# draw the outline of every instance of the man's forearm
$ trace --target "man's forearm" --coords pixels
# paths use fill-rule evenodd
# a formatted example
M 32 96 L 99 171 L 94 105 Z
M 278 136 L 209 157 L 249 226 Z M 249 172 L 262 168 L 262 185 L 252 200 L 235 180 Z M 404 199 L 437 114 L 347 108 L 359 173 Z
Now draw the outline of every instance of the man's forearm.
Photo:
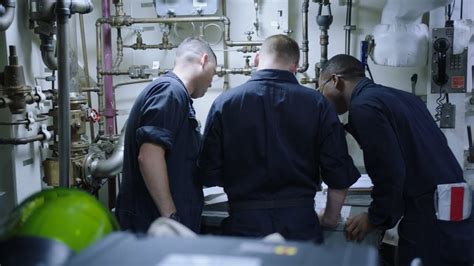
M 336 227 L 338 222 L 339 222 L 341 209 L 345 199 L 347 193 L 347 189 L 334 189 L 328 188 L 327 202 L 325 211 L 321 221 L 321 225 L 327 227 Z
M 159 211 L 161 216 L 168 217 L 174 212 L 176 212 L 176 208 L 174 204 L 170 190 L 167 170 L 165 158 L 165 150 L 159 145 L 149 143 L 145 143 L 140 146 L 139 164 L 141 173 L 144 179 L 145 184 L 153 200 Z

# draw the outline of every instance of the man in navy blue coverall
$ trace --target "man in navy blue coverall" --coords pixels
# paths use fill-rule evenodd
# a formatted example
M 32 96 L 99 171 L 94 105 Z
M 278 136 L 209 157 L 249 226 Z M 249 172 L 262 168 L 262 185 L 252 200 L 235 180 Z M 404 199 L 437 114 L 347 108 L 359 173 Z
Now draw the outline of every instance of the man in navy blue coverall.
M 116 214 L 122 229 L 137 232 L 146 232 L 151 223 L 158 217 L 169 217 L 179 221 L 196 232 L 199 231 L 203 200 L 202 186 L 197 179 L 195 169 L 197 157 L 199 153 L 201 136 L 192 103 L 192 98 L 198 98 L 204 95 L 212 81 L 216 65 L 216 56 L 208 44 L 198 38 L 186 38 L 176 50 L 176 56 L 175 65 L 172 71 L 149 84 L 137 98 L 131 111 L 127 122 L 124 157 L 123 177 L 117 203 Z
M 347 152 L 345 134 L 336 114 L 326 99 L 317 91 L 299 85 L 294 73 L 298 70 L 299 48 L 295 41 L 284 35 L 274 35 L 265 40 L 256 59 L 257 70 L 249 81 L 220 95 L 214 102 L 208 115 L 204 137 L 203 149 L 198 164 L 203 184 L 209 186 L 219 185 L 223 187 L 228 196 L 230 208 L 230 216 L 223 223 L 224 234 L 231 235 L 259 237 L 278 232 L 288 239 L 311 240 L 319 243 L 323 241 L 320 225 L 314 209 L 314 198 L 320 183 L 320 176 L 330 188 L 326 210 L 321 222 L 327 226 L 336 226 L 340 216 L 340 210 L 345 197 L 347 188 L 355 182 L 360 176 Z
M 421 100 L 413 94 L 376 84 L 369 79 L 365 78 L 363 65 L 354 57 L 347 55 L 337 55 L 329 60 L 322 70 L 319 82 L 321 91 L 334 105 L 339 115 L 349 111 L 349 122 L 346 128 L 355 138 L 363 151 L 365 167 L 374 185 L 372 192 L 372 202 L 367 213 L 349 218 L 346 224 L 346 236 L 352 240 L 361 240 L 372 228 L 388 229 L 394 227 L 403 215 L 399 228 L 399 265 L 409 265 L 413 258 L 420 257 L 424 265 L 472 265 L 471 249 L 473 228 L 468 219 L 456 222 L 438 220 L 435 213 L 434 202 L 434 192 L 438 184 L 447 184 L 464 182 L 462 169 L 450 149 L 444 135 Z

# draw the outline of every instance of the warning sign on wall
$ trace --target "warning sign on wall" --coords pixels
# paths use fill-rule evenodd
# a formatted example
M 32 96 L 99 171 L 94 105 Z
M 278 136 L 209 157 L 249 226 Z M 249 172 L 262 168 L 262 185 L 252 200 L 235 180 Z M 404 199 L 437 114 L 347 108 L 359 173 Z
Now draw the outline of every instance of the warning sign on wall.
M 451 88 L 454 89 L 464 89 L 465 87 L 465 77 L 463 76 L 455 76 L 451 77 Z

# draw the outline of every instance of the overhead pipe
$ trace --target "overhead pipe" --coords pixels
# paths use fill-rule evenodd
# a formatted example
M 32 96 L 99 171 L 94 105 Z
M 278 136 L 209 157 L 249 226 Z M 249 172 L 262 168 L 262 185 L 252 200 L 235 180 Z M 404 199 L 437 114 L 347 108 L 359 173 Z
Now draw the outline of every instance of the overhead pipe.
M 247 75 L 251 75 L 253 69 L 251 68 L 226 68 L 228 69 L 217 67 L 219 68 L 216 68 L 215 74 L 220 77 L 225 76 L 223 75 L 234 74 Z
M 7 30 L 12 23 L 14 19 L 15 12 L 16 2 L 15 0 L 2 0 L 0 6 L 4 11 L 2 15 L 0 17 L 0 31 L 4 31 Z
M 111 26 L 118 27 L 130 26 L 134 24 L 153 24 L 160 23 L 164 24 L 169 23 L 175 23 L 198 22 L 220 22 L 224 24 L 224 41 L 226 45 L 231 47 L 236 46 L 260 46 L 264 41 L 231 41 L 229 29 L 230 29 L 230 21 L 228 17 L 222 16 L 211 16 L 195 17 L 191 16 L 177 17 L 168 17 L 146 18 L 135 18 L 125 15 L 123 16 L 116 16 L 108 18 L 99 18 L 96 23 L 103 24 L 110 24 Z
M 40 49 L 43 61 L 48 68 L 52 70 L 56 70 L 58 66 L 57 60 L 54 49 L 55 40 L 54 39 L 56 18 L 55 9 L 57 2 L 56 0 L 42 0 L 40 1 L 30 1 L 30 19 L 38 23 L 38 27 L 35 28 L 35 32 L 40 35 L 41 42 Z M 69 7 L 71 13 L 87 13 L 92 12 L 93 6 L 90 0 L 66 0 L 63 4 Z
M 90 164 L 90 171 L 92 176 L 97 177 L 103 177 L 107 178 L 108 177 L 115 176 L 122 171 L 124 155 L 124 149 L 126 126 L 126 122 L 123 127 L 115 148 L 112 154 L 108 159 L 104 160 L 92 160 Z

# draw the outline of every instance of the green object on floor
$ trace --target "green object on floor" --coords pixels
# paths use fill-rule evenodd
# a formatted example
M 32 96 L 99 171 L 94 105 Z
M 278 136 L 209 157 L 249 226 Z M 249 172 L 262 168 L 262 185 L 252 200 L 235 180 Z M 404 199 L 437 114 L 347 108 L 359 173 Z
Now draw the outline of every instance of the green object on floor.
M 118 223 L 108 210 L 103 207 L 97 199 L 83 191 L 75 189 L 55 188 L 41 191 L 25 199 L 19 206 L 14 209 L 6 222 L 0 229 L 0 239 L 5 239 L 18 236 L 27 236 L 40 237 L 57 240 L 66 244 L 73 250 L 78 252 L 98 240 L 110 233 L 119 229 Z

